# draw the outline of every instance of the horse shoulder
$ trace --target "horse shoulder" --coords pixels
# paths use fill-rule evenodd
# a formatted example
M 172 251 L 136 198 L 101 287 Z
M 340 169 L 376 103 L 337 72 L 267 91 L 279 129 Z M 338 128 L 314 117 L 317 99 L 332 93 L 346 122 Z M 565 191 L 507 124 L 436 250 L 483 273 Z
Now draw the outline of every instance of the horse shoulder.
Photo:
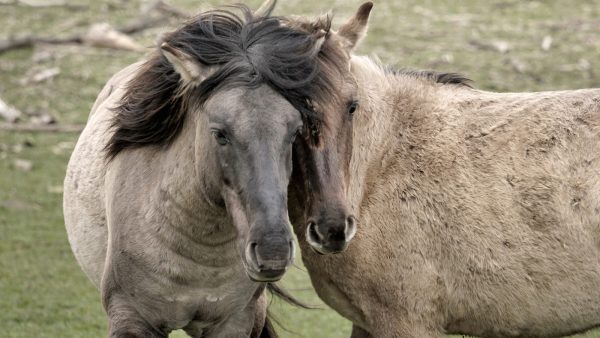
M 68 238 L 76 258 L 84 271 L 94 284 L 99 287 L 105 260 L 107 241 L 107 232 L 104 199 L 104 179 L 106 168 L 106 161 L 103 148 L 108 138 L 108 132 L 112 115 L 111 107 L 121 95 L 123 84 L 133 75 L 140 63 L 136 63 L 127 67 L 114 75 L 104 87 L 95 102 L 85 128 L 79 138 L 68 164 L 64 183 L 63 208 Z

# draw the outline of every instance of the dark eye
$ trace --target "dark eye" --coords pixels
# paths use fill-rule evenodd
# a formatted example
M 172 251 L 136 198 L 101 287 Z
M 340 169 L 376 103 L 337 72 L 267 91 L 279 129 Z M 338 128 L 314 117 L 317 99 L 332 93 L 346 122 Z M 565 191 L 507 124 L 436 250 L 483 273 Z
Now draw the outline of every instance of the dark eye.
M 354 114 L 358 107 L 359 106 L 358 101 L 352 101 L 348 106 L 348 113 L 351 117 Z
M 223 146 L 227 145 L 230 141 L 229 140 L 226 136 L 223 131 L 216 129 L 212 129 L 211 131 L 215 139 L 219 145 Z
M 302 129 L 301 127 L 297 129 L 291 138 L 291 143 L 292 143 L 296 140 L 297 136 L 298 136 L 302 134 Z

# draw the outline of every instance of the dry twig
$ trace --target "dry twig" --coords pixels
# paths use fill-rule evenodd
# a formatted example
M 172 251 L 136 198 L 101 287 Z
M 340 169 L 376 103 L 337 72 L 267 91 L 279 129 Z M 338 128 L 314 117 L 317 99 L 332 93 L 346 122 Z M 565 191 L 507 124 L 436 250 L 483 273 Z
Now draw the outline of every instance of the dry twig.
M 62 7 L 75 10 L 82 10 L 88 7 L 84 5 L 69 4 L 67 1 L 57 1 L 45 2 L 25 0 L 9 0 L 11 1 L 1 0 L 0 5 L 7 5 L 28 7 L 39 8 Z
M 51 124 L 47 125 L 29 124 L 20 124 L 4 123 L 0 123 L 0 131 L 32 132 L 65 133 L 79 133 L 83 130 L 84 126 L 76 124 Z
M 182 9 L 178 8 L 160 0 L 151 6 L 150 10 L 156 10 L 164 14 L 157 18 L 143 13 L 126 25 L 115 30 L 124 34 L 133 34 L 162 24 L 167 21 L 167 15 L 179 18 L 185 18 L 189 17 L 188 13 Z M 76 34 L 60 37 L 39 36 L 31 34 L 26 34 L 19 36 L 14 36 L 4 40 L 0 40 L 0 54 L 14 49 L 27 48 L 39 43 L 50 44 L 67 44 L 71 43 L 80 44 L 86 43 L 89 36 L 89 32 L 80 34 Z M 89 27 L 92 28 L 99 24 L 94 24 Z M 119 48 L 117 43 L 113 48 Z
M 12 123 L 18 121 L 20 118 L 22 114 L 19 110 L 14 107 L 11 106 L 6 103 L 0 98 L 0 117 L 1 117 L 7 121 Z

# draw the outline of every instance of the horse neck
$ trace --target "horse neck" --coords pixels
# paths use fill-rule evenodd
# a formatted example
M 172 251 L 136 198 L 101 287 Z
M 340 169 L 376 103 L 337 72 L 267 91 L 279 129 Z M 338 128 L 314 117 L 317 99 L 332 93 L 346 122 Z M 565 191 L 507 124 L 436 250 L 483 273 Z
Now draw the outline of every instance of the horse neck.
M 353 131 L 353 146 L 350 168 L 350 183 L 348 191 L 348 197 L 356 216 L 360 214 L 359 210 L 369 186 L 381 176 L 385 164 L 401 142 L 405 142 L 406 134 L 410 134 L 414 124 L 420 121 L 413 121 L 413 113 L 435 103 L 435 87 L 427 81 L 406 76 L 400 76 L 386 72 L 380 64 L 365 56 L 352 56 L 352 71 L 359 85 L 360 111 L 355 117 Z
M 202 117 L 195 118 L 201 114 L 188 114 L 181 133 L 167 150 L 161 151 L 161 164 L 157 198 L 158 206 L 162 206 L 165 211 L 163 216 L 168 224 L 172 227 L 189 233 L 191 238 L 206 241 L 208 245 L 213 245 L 210 241 L 221 242 L 226 238 L 235 238 L 235 229 L 224 207 L 220 205 L 218 194 L 219 190 L 215 158 L 211 152 L 211 148 L 204 141 L 209 139 L 202 138 L 202 134 L 196 131 L 202 127 L 197 124 L 202 122 Z

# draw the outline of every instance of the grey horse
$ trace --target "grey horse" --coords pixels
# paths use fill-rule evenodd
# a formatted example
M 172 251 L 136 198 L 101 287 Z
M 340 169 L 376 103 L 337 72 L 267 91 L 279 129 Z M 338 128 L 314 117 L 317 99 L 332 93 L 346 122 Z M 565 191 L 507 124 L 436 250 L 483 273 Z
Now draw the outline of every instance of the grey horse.
M 292 145 L 298 135 L 305 133 L 301 141 L 309 141 L 324 119 L 309 103 L 323 101 L 334 86 L 319 72 L 318 57 L 324 36 L 295 29 L 270 16 L 275 1 L 268 2 L 255 13 L 240 5 L 241 16 L 225 10 L 210 11 L 194 17 L 179 29 L 165 36 L 159 48 L 146 60 L 127 67 L 112 78 L 100 93 L 68 165 L 64 188 L 64 211 L 66 228 L 72 249 L 83 270 L 100 291 L 108 317 L 110 337 L 166 337 L 170 331 L 182 328 L 193 337 L 253 337 L 274 335 L 266 318 L 265 283 L 278 280 L 293 261 L 294 250 L 287 210 L 287 190 L 292 168 Z

